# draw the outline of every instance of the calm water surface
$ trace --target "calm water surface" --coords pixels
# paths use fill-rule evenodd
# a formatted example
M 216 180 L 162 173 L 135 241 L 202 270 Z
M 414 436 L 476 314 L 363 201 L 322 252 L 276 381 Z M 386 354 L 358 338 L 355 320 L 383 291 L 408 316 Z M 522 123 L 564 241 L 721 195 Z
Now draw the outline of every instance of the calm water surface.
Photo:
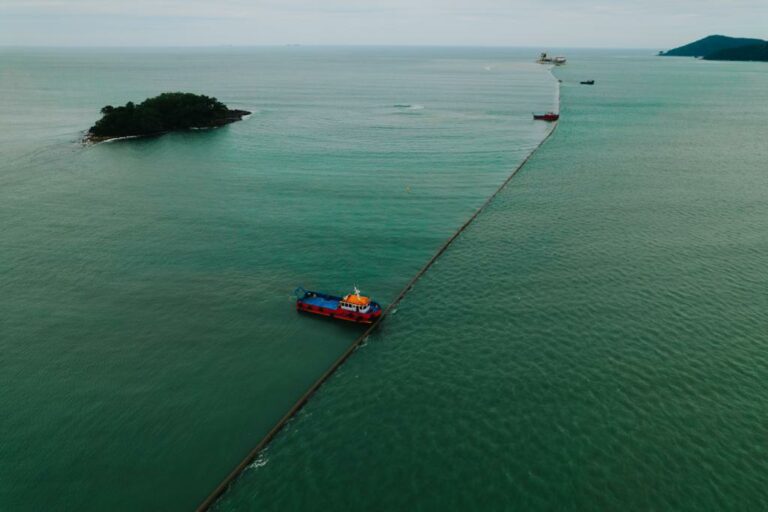
M 768 128 L 768 69 L 763 63 L 730 63 L 644 57 L 635 54 L 572 52 L 567 66 L 555 71 L 562 80 L 563 121 L 555 134 L 504 191 L 422 279 L 383 326 L 320 391 L 219 503 L 218 510 L 768 510 Z M 577 85 L 584 79 L 596 79 L 594 88 Z
M 242 50 L 0 50 L 0 466 L 0 510 L 189 510 L 201 501 L 359 332 L 357 328 L 296 316 L 290 294 L 297 284 L 340 293 L 357 284 L 385 304 L 543 137 L 547 127 L 531 121 L 529 112 L 553 108 L 557 85 L 545 69 L 532 63 L 529 50 L 269 48 Z M 116 105 L 173 90 L 204 93 L 255 113 L 250 119 L 219 130 L 190 132 L 83 148 L 76 141 L 106 103 Z

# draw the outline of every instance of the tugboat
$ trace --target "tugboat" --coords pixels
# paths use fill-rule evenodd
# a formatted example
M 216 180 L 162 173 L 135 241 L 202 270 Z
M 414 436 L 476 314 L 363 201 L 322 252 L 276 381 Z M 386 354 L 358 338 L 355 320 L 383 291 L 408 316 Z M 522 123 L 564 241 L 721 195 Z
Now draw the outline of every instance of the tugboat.
M 536 120 L 541 120 L 549 122 L 553 122 L 558 120 L 560 115 L 552 112 L 548 112 L 544 114 L 533 114 L 533 119 Z
M 340 297 L 304 289 L 300 287 L 295 292 L 297 297 L 296 306 L 297 311 L 309 313 L 362 324 L 371 324 L 381 317 L 383 309 L 381 305 L 367 297 L 360 295 L 360 291 L 355 287 L 353 293 Z

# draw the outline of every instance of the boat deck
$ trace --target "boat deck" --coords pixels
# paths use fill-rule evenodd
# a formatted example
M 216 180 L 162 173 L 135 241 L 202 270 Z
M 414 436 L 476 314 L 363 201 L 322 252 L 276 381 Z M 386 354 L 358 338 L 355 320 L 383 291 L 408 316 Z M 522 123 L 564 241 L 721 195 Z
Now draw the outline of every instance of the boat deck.
M 338 308 L 339 299 L 332 299 L 319 296 L 315 296 L 313 297 L 304 297 L 302 300 L 303 303 L 314 306 L 332 309 L 334 310 Z

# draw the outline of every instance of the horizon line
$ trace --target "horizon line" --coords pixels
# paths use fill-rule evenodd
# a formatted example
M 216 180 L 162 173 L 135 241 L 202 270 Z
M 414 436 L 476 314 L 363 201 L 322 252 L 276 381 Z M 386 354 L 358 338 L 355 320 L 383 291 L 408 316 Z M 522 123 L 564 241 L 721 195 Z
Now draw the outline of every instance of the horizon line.
M 310 43 L 230 44 L 226 43 L 190 45 L 183 44 L 153 45 L 102 45 L 54 44 L 0 44 L 0 48 L 59 49 L 183 49 L 226 48 L 295 48 L 299 47 L 308 48 L 486 48 L 509 49 L 566 49 L 603 50 L 647 50 L 658 51 L 657 47 L 591 46 L 533 45 L 498 45 L 476 44 L 451 44 L 447 43 L 429 44 L 388 43 L 384 44 L 349 44 L 341 43 L 337 44 L 329 43 L 316 44 Z

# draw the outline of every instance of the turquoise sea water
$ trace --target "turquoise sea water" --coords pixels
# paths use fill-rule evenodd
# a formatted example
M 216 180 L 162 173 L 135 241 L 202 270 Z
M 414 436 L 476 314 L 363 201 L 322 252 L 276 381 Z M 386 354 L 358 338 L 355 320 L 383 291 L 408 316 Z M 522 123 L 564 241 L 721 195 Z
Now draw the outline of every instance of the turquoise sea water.
M 767 510 L 768 506 L 768 143 L 768 68 L 762 63 L 731 63 L 647 57 L 621 52 L 571 52 L 568 66 L 555 71 L 562 83 L 562 120 L 557 131 L 495 201 L 424 276 L 377 333 L 330 380 L 223 498 L 217 510 Z M 594 88 L 577 85 L 584 79 L 596 79 Z
M 188 510 L 196 506 L 359 333 L 357 328 L 296 315 L 290 293 L 297 284 L 341 294 L 356 284 L 385 304 L 545 135 L 547 127 L 530 119 L 530 111 L 554 108 L 557 84 L 545 69 L 531 62 L 531 51 L 495 49 L 267 48 L 259 49 L 119 50 L 0 50 L 0 510 Z M 76 142 L 104 105 L 137 101 L 170 89 L 212 94 L 231 106 L 254 111 L 253 117 L 225 128 L 83 147 Z

